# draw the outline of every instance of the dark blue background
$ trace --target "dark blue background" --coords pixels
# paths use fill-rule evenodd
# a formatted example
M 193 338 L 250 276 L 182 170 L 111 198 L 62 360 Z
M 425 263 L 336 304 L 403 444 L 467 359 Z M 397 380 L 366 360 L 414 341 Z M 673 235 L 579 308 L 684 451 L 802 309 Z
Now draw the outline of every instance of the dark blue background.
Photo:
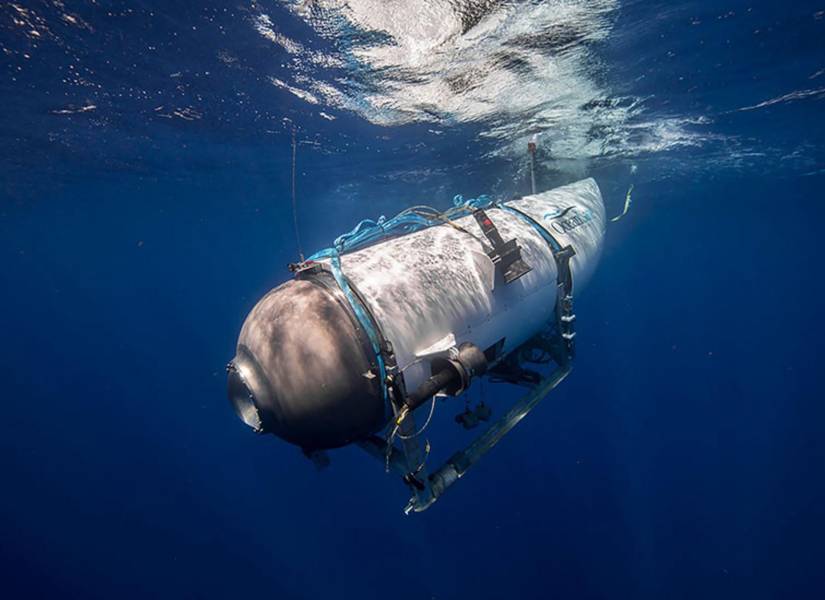
M 225 398 L 224 370 L 245 314 L 263 293 L 289 276 L 284 265 L 296 257 L 288 199 L 289 135 L 279 121 L 286 114 L 299 126 L 299 214 L 306 248 L 318 248 L 359 219 L 425 202 L 445 207 L 452 194 L 516 193 L 526 184 L 508 160 L 484 161 L 472 127 L 447 128 L 437 139 L 423 126 L 381 129 L 342 112 L 332 125 L 309 120 L 299 103 L 245 79 L 204 82 L 206 114 L 222 116 L 192 124 L 151 120 L 150 108 L 109 100 L 107 126 L 48 112 L 67 103 L 46 74 L 60 62 L 60 45 L 12 82 L 15 57 L 9 58 L 2 87 L 0 233 L 0 377 L 4 410 L 0 425 L 0 571 L 4 597 L 236 597 L 251 594 L 283 598 L 821 598 L 825 592 L 825 426 L 823 348 L 822 191 L 825 175 L 822 95 L 744 112 L 729 112 L 796 90 L 821 88 L 823 79 L 808 77 L 825 66 L 823 22 L 815 2 L 773 8 L 772 3 L 636 3 L 628 3 L 617 18 L 617 38 L 600 50 L 615 70 L 606 80 L 650 99 L 650 115 L 708 114 L 712 133 L 764 154 L 731 160 L 731 145 L 712 142 L 659 154 L 602 157 L 587 169 L 600 181 L 610 213 L 620 212 L 627 185 L 635 183 L 632 212 L 609 229 L 602 264 L 579 303 L 579 355 L 573 375 L 436 506 L 424 514 L 404 518 L 405 488 L 354 448 L 334 452 L 332 468 L 318 474 L 298 451 L 272 438 L 255 437 L 235 418 Z M 138 40 L 161 38 L 208 9 L 193 2 L 150 22 L 131 17 L 108 28 L 84 5 L 99 35 L 63 41 L 105 72 L 110 91 L 123 83 L 112 65 L 125 69 L 128 85 L 153 86 L 159 67 L 140 57 Z M 269 133 L 242 107 L 234 119 L 217 102 L 240 85 L 273 124 Z M 441 448 L 467 440 L 451 423 L 458 405 L 440 407 L 430 441 Z M 171 69 L 204 70 L 196 39 L 159 60 Z M 539 174 L 543 187 L 573 179 L 545 164 Z M 515 395 L 489 387 L 484 392 L 498 413 Z M 302 28 L 283 13 L 283 29 L 300 37 Z M 100 37 L 120 30 L 121 48 Z M 9 26 L 4 47 L 20 43 Z M 234 43 L 254 46 L 239 28 Z M 699 17 L 711 25 L 701 31 L 689 21 Z M 47 17 L 51 4 L 30 4 Z

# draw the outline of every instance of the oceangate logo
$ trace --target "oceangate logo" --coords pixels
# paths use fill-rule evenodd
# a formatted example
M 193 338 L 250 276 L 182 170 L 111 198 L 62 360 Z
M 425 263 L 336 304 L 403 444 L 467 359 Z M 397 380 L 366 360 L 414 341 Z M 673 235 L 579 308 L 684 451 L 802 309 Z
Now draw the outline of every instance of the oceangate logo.
M 584 209 L 574 206 L 570 206 L 563 210 L 554 207 L 547 213 L 543 217 L 545 221 L 549 221 L 553 230 L 561 234 L 565 234 L 593 220 L 594 216 L 590 209 Z

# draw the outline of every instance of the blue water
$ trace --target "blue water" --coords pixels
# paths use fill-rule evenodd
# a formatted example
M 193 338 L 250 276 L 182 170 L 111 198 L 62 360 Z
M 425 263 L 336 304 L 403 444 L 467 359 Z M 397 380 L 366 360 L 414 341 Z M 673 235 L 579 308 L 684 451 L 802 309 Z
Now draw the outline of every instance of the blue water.
M 18 2 L 0 4 L 0 398 L 0 571 L 4 598 L 232 598 L 252 595 L 286 599 L 629 598 L 825 598 L 825 468 L 823 220 L 825 216 L 825 2 L 741 1 L 345 2 Z M 577 299 L 579 353 L 572 376 L 427 513 L 404 517 L 405 486 L 356 448 L 333 452 L 331 468 L 319 473 L 296 449 L 272 437 L 255 436 L 235 417 L 225 397 L 225 371 L 243 318 L 261 295 L 290 276 L 285 268 L 296 256 L 289 191 L 292 128 L 297 132 L 298 217 L 305 250 L 319 249 L 360 220 L 423 203 L 446 207 L 455 193 L 504 197 L 528 191 L 527 139 L 539 136 L 538 186 L 545 189 L 591 175 L 600 182 L 609 214 L 621 213 L 628 186 L 634 187 L 629 215 L 609 227 L 602 261 L 588 289 Z M 459 404 L 436 411 L 431 441 L 442 453 L 469 439 L 451 422 Z M 515 392 L 487 387 L 492 409 L 502 412 Z

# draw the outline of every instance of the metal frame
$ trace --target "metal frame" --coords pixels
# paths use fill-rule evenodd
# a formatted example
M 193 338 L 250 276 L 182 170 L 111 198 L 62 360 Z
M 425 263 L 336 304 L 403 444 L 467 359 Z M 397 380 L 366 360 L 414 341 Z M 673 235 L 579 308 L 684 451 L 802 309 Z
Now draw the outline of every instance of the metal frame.
M 513 404 L 509 411 L 496 421 L 464 449 L 455 453 L 441 466 L 429 476 L 426 467 L 427 450 L 422 449 L 416 431 L 415 420 L 412 411 L 400 416 L 396 414 L 397 433 L 400 440 L 400 447 L 394 444 L 394 435 L 385 440 L 375 435 L 358 443 L 364 450 L 383 461 L 387 470 L 391 469 L 398 473 L 411 489 L 413 494 L 404 510 L 405 514 L 425 511 L 524 418 L 529 412 L 572 372 L 572 361 L 575 355 L 575 315 L 573 311 L 573 282 L 568 260 L 576 253 L 571 246 L 562 247 L 550 233 L 530 217 L 517 210 L 511 209 L 537 228 L 550 247 L 557 265 L 557 290 L 555 314 L 555 340 L 561 344 L 563 351 L 551 353 L 558 368 L 542 379 L 525 395 Z M 501 358 L 488 366 L 488 373 L 505 358 Z M 519 348 L 507 356 L 518 356 Z
M 392 444 L 378 436 L 372 436 L 359 442 L 359 446 L 404 478 L 417 469 L 417 480 L 423 485 L 420 489 L 410 484 L 413 494 L 404 510 L 405 514 L 424 511 L 431 506 L 476 463 L 488 452 L 567 377 L 572 370 L 572 364 L 560 366 L 525 395 L 515 402 L 509 410 L 466 447 L 452 455 L 447 461 L 429 476 L 424 465 L 425 455 L 416 437 L 401 440 L 401 447 Z M 401 425 L 409 435 L 415 432 L 414 418 L 411 413 Z

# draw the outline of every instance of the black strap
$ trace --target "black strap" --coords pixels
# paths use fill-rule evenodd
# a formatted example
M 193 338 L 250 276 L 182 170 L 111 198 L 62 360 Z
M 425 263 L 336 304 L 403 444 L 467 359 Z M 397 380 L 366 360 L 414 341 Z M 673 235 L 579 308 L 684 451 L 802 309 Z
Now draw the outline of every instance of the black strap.
M 525 212 L 505 204 L 500 204 L 499 208 L 514 214 L 532 226 L 543 238 L 549 245 L 557 267 L 557 300 L 555 309 L 557 332 L 562 343 L 565 356 L 560 358 L 565 362 L 570 362 L 575 354 L 575 329 L 574 324 L 576 316 L 573 311 L 573 280 L 569 261 L 576 254 L 574 248 L 570 245 L 562 248 L 557 239 L 542 225 Z
M 492 250 L 487 254 L 502 274 L 506 284 L 511 283 L 532 270 L 532 268 L 524 262 L 521 256 L 521 249 L 518 245 L 516 239 L 504 241 L 495 225 L 483 209 L 477 209 L 472 214 L 485 236 L 492 246 Z
M 378 337 L 379 348 L 384 365 L 386 380 L 378 383 L 386 389 L 389 404 L 385 407 L 386 417 L 392 416 L 395 412 L 390 404 L 399 405 L 406 396 L 406 391 L 403 371 L 399 368 L 392 343 L 386 338 L 380 325 L 364 298 L 354 283 L 341 273 L 364 314 Z M 330 289 L 341 290 L 330 266 L 322 262 L 307 261 L 294 273 L 297 279 L 307 280 Z M 349 301 L 343 296 L 343 301 L 348 312 L 353 319 L 357 331 L 363 331 L 363 327 L 359 321 Z M 361 341 L 368 356 L 372 355 L 372 345 L 366 334 Z M 380 375 L 380 371 L 375 361 L 371 361 L 373 374 Z
M 572 292 L 573 288 L 572 273 L 570 267 L 570 260 L 575 254 L 575 250 L 569 245 L 553 253 L 557 266 L 557 284 L 556 321 L 558 334 L 563 341 L 568 362 L 575 357 L 575 321 L 576 317 L 573 311 L 573 297 Z

